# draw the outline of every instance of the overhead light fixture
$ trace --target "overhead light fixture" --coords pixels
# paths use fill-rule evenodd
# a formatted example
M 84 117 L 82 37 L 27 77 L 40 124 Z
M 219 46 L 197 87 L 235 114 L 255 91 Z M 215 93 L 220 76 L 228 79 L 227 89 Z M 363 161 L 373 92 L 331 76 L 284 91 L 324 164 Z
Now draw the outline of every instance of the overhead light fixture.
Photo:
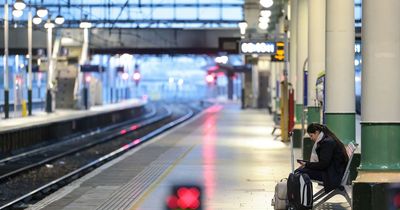
M 14 4 L 14 8 L 17 10 L 23 10 L 26 6 L 25 2 L 22 0 L 16 0 Z
M 42 20 L 39 16 L 35 15 L 32 20 L 32 22 L 36 25 L 40 24 L 42 21 Z
M 41 7 L 37 9 L 36 14 L 41 18 L 46 17 L 44 16 L 48 15 L 48 10 L 46 8 L 42 7 Z
M 59 25 L 63 24 L 65 22 L 65 18 L 63 16 L 59 15 L 55 18 L 55 23 Z
M 54 28 L 55 26 L 55 24 L 49 21 L 45 23 L 44 26 L 46 29 L 50 28 Z
M 273 0 L 260 0 L 261 7 L 262 6 L 266 8 L 268 8 L 272 6 L 273 4 Z
M 21 10 L 16 9 L 14 8 L 12 12 L 12 15 L 17 18 L 21 17 L 23 15 L 23 11 Z
M 240 29 L 240 32 L 243 36 L 246 32 L 247 26 L 248 26 L 247 22 L 243 21 L 244 22 L 239 22 L 238 25 Z
M 269 24 L 268 23 L 260 22 L 258 25 L 259 28 L 263 30 L 266 30 L 268 28 Z
M 265 17 L 261 16 L 260 18 L 259 16 L 259 22 L 262 23 L 269 23 L 270 22 L 270 18 Z
M 261 16 L 264 17 L 270 17 L 272 14 L 273 13 L 269 10 L 261 10 L 260 13 Z
M 79 27 L 82 28 L 91 28 L 92 26 L 93 25 L 89 22 L 90 21 L 84 20 L 80 23 Z

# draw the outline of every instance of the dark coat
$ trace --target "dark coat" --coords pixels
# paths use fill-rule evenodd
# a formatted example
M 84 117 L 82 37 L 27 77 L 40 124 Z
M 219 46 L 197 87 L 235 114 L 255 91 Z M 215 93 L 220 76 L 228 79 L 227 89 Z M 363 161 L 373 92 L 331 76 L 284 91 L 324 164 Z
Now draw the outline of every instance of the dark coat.
M 332 138 L 325 135 L 317 144 L 316 151 L 318 156 L 319 162 L 307 162 L 305 167 L 312 170 L 321 171 L 322 173 L 322 177 L 325 191 L 329 191 L 339 187 L 342 179 L 347 162 L 348 158 L 346 156 L 348 155 L 344 153 L 341 143 L 340 145 Z

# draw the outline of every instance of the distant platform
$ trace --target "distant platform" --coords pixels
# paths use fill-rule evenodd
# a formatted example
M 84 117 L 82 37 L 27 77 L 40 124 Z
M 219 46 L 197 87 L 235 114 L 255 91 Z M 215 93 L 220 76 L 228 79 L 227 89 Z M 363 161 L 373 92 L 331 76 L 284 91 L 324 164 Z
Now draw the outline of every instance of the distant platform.
M 130 100 L 122 101 L 118 103 L 102 105 L 100 106 L 94 106 L 87 110 L 60 109 L 58 109 L 51 113 L 40 111 L 33 112 L 33 116 L 22 117 L 5 119 L 0 119 L 0 132 L 16 129 L 20 129 L 25 127 L 29 127 L 39 125 L 45 123 L 50 123 L 68 120 L 101 114 L 116 110 L 124 109 L 129 107 L 133 107 L 142 106 L 147 103 L 146 101 L 137 99 L 132 99 Z

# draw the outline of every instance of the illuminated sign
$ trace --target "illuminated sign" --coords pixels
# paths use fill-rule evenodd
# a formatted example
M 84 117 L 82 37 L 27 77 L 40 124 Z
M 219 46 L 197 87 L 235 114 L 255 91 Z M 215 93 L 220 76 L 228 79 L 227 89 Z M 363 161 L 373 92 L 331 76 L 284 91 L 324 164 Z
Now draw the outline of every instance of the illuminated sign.
M 276 42 L 276 52 L 274 56 L 273 57 L 273 61 L 284 61 L 285 56 L 284 45 L 285 47 L 284 42 Z
M 240 45 L 240 53 L 245 54 L 275 54 L 275 43 L 273 42 L 241 42 Z
M 355 53 L 361 53 L 361 44 L 359 43 L 355 43 Z

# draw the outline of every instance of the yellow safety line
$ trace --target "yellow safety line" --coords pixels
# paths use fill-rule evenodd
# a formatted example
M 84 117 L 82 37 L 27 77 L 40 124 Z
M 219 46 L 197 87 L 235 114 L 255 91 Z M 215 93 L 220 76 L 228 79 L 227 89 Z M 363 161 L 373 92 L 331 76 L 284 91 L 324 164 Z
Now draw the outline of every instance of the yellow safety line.
M 133 210 L 138 209 L 146 199 L 156 188 L 170 173 L 183 158 L 193 149 L 195 145 L 193 145 L 180 157 L 174 161 L 174 163 L 170 165 L 162 175 L 153 183 L 147 189 L 142 195 L 139 199 L 130 209 Z

